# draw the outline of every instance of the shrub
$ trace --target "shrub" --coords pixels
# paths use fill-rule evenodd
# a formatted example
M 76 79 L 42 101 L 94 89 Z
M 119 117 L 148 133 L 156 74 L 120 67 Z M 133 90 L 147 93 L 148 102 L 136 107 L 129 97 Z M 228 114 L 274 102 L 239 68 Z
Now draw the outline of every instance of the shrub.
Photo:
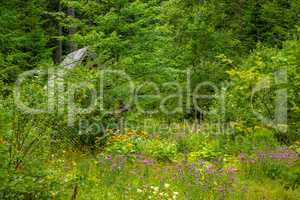
M 161 141 L 154 139 L 156 140 L 149 140 L 141 144 L 144 148 L 143 152 L 144 152 L 149 155 L 154 157 L 155 158 L 160 161 L 167 161 L 169 162 L 174 160 L 177 154 L 177 152 L 176 145 L 164 140 L 159 140 Z
M 238 66 L 228 71 L 230 78 L 232 84 L 226 89 L 226 111 L 225 115 L 218 114 L 213 116 L 222 121 L 228 123 L 238 123 L 243 122 L 245 127 L 242 131 L 247 134 L 247 128 L 253 128 L 262 124 L 274 131 L 276 137 L 280 142 L 289 143 L 295 141 L 299 136 L 297 119 L 299 119 L 299 95 L 297 95 L 299 79 L 299 40 L 286 41 L 282 49 L 267 48 L 259 46 L 253 53 Z M 279 110 L 278 103 L 276 106 L 276 99 L 278 96 L 278 91 L 287 91 L 288 98 L 287 101 L 288 113 L 287 115 L 288 121 L 286 125 L 283 118 L 273 121 L 275 114 L 284 114 L 285 110 Z M 217 110 L 222 106 L 216 101 L 214 108 Z M 288 78 L 288 84 L 285 80 L 285 71 Z M 285 101 L 281 99 L 281 104 Z

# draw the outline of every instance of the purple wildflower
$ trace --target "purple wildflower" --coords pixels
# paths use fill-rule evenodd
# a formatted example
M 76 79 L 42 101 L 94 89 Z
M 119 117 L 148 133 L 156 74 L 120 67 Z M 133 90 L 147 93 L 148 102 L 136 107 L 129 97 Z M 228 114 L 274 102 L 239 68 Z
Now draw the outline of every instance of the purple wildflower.
M 227 171 L 229 174 L 233 174 L 239 171 L 238 170 L 238 169 L 231 167 L 227 169 Z
M 232 184 L 235 180 L 235 176 L 230 176 L 229 179 L 229 180 Z
M 279 147 L 272 151 L 266 152 L 259 152 L 257 155 L 257 156 L 260 160 L 268 158 L 271 159 L 285 160 L 289 160 L 298 158 L 298 156 L 297 152 L 294 151 L 285 146 L 281 147 Z
M 179 175 L 184 176 L 184 173 L 182 169 L 179 169 L 178 171 Z
M 206 170 L 206 173 L 209 174 L 213 174 L 214 172 L 214 166 L 213 165 L 209 165 Z
M 144 162 L 143 163 L 146 165 L 151 165 L 153 163 L 152 160 L 146 159 L 142 161 Z
M 241 161 L 245 161 L 247 159 L 247 155 L 244 153 L 240 153 L 240 159 Z
M 225 191 L 225 187 L 222 186 L 218 188 L 218 191 L 222 193 L 226 192 Z
M 109 155 L 105 158 L 108 160 L 112 160 L 112 156 L 110 155 Z

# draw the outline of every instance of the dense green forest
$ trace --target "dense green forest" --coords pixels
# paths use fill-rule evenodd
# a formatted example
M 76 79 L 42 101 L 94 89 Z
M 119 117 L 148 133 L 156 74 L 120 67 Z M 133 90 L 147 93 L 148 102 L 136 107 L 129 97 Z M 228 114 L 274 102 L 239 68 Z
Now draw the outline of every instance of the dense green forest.
M 7 200 L 60 199 L 131 200 L 148 199 L 163 200 L 236 199 L 263 200 L 300 200 L 300 0 L 63 0 L 1 0 L 0 5 L 0 195 L 0 199 Z

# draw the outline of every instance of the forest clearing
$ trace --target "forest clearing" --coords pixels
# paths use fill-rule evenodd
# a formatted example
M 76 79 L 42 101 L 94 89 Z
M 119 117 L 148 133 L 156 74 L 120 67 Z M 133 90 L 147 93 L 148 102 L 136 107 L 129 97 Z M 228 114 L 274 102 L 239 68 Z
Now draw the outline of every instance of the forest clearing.
M 82 0 L 8 0 L 0 3 L 0 200 L 204 200 L 300 200 L 300 0 Z

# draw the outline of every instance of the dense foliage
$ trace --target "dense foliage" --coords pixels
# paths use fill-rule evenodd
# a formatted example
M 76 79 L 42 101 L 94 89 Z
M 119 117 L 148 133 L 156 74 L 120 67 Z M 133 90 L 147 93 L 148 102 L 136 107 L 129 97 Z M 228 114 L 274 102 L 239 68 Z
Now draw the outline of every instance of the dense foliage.
M 299 95 L 300 85 L 300 0 L 91 0 L 27 0 L 10 0 L 0 2 L 0 199 L 231 199 L 299 199 L 300 175 L 299 167 L 300 139 L 300 99 Z M 71 51 L 87 47 L 87 55 L 75 68 L 67 69 L 59 64 Z

